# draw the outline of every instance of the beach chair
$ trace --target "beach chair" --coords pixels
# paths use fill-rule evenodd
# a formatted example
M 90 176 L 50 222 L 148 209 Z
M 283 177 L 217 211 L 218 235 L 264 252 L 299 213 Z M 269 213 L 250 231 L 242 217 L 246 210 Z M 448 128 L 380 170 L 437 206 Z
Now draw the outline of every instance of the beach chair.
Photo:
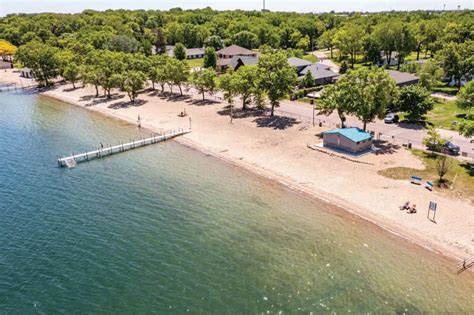
M 425 187 L 427 189 L 430 191 L 434 190 L 433 189 L 433 183 L 431 181 L 427 181 Z
M 412 176 L 410 179 L 410 181 L 412 184 L 421 185 L 422 178 L 416 176 Z

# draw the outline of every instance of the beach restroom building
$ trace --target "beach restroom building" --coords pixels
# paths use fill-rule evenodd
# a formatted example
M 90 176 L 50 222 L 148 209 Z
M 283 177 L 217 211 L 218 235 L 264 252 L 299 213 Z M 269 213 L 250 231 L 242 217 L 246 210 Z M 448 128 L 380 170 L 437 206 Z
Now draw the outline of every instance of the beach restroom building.
M 334 148 L 335 149 L 345 151 L 353 154 L 357 154 L 371 149 L 372 145 L 372 138 L 373 138 L 371 134 L 362 130 L 363 129 L 352 127 L 354 128 L 340 128 L 328 131 L 323 133 L 323 143 L 324 147 Z

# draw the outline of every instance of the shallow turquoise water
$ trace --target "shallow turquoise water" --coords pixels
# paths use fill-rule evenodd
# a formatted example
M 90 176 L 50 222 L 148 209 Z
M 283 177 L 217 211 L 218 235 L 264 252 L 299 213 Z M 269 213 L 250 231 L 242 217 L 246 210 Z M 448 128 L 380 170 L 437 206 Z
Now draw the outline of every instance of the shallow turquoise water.
M 56 168 L 56 155 L 91 149 L 99 143 L 114 143 L 140 136 L 136 128 L 69 105 L 36 96 L 2 93 L 0 97 L 0 313 L 122 313 L 194 314 L 327 313 L 451 313 L 466 314 L 474 312 L 474 277 L 467 273 L 456 275 L 455 263 L 416 247 L 373 226 L 316 202 L 208 156 L 171 142 L 143 148 L 80 165 L 72 170 Z

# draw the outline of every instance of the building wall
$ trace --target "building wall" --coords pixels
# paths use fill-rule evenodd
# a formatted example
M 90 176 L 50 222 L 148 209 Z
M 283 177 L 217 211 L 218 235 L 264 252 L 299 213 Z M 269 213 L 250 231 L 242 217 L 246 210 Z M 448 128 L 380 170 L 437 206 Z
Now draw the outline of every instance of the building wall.
M 358 153 L 370 149 L 372 145 L 372 140 L 370 139 L 362 141 L 358 143 L 354 142 L 347 138 L 341 135 L 337 134 L 326 134 L 326 132 L 323 136 L 323 140 L 324 146 L 332 147 L 353 153 Z

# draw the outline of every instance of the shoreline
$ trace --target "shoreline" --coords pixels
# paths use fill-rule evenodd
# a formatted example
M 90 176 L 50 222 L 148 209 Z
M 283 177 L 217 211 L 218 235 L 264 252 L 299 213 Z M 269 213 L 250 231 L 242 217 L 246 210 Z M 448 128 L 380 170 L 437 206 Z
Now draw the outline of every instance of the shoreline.
M 280 174 L 275 174 L 271 171 L 259 166 L 253 165 L 242 160 L 215 151 L 210 148 L 190 139 L 185 138 L 175 138 L 174 141 L 191 149 L 210 155 L 219 160 L 244 170 L 258 177 L 265 179 L 282 186 L 292 192 L 325 204 L 329 206 L 332 210 L 347 216 L 353 216 L 368 223 L 377 228 L 389 233 L 394 236 L 402 239 L 410 244 L 439 255 L 454 262 L 458 262 L 465 258 L 459 251 L 445 244 L 438 242 L 434 242 L 427 238 L 422 238 L 418 235 L 409 235 L 412 233 L 407 229 L 394 223 L 389 222 L 380 216 L 374 215 L 370 215 L 365 211 L 346 201 L 334 195 L 329 195 L 325 192 L 305 187 L 292 179 Z M 39 95 L 59 101 L 91 111 L 112 119 L 136 126 L 136 122 L 126 117 L 121 117 L 108 112 L 84 106 L 67 97 L 45 92 L 38 93 Z M 161 129 L 142 123 L 142 129 L 151 132 L 157 132 Z
M 34 90 L 38 95 L 83 108 L 106 117 L 135 126 L 137 114 L 141 117 L 142 130 L 151 133 L 169 129 L 188 127 L 188 120 L 176 117 L 184 107 L 192 118 L 193 133 L 173 140 L 180 144 L 216 158 L 278 185 L 289 191 L 323 204 L 346 216 L 360 219 L 413 245 L 453 261 L 453 270 L 457 271 L 456 264 L 474 254 L 474 227 L 473 204 L 467 199 L 463 199 L 438 191 L 430 193 L 403 180 L 392 180 L 378 175 L 377 170 L 398 166 L 409 166 L 416 169 L 424 168 L 420 160 L 403 148 L 388 156 L 365 157 L 361 160 L 371 162 L 372 166 L 356 164 L 307 149 L 307 144 L 314 143 L 316 134 L 324 129 L 307 126 L 300 122 L 293 122 L 289 127 L 279 128 L 272 125 L 259 125 L 259 120 L 271 121 L 267 116 L 246 116 L 234 120 L 234 124 L 229 124 L 229 116 L 225 112 L 226 104 L 208 97 L 205 104 L 190 91 L 183 97 L 146 90 L 141 92 L 139 98 L 143 101 L 138 105 L 130 104 L 124 94 L 114 90 L 114 99 L 96 98 L 92 87 L 69 89 L 70 84 L 59 84 L 48 90 Z M 440 210 L 437 216 L 437 224 L 427 221 L 425 209 L 420 207 L 417 215 L 408 215 L 398 210 L 398 206 L 407 200 L 422 206 L 431 200 L 438 202 Z M 21 80 L 16 73 L 11 72 L 0 81 L 10 81 Z

